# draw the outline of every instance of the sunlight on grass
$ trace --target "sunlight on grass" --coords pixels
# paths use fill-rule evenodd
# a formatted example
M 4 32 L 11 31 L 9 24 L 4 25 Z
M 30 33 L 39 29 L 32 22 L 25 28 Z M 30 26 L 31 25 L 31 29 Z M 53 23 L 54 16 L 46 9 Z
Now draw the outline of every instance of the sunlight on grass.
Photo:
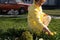
M 0 29 L 3 29 L 5 31 L 10 28 L 17 28 L 17 29 L 21 28 L 25 28 L 27 24 L 26 19 L 14 18 L 0 18 Z
M 45 13 L 52 15 L 60 15 L 60 9 L 55 9 L 51 10 L 44 10 Z

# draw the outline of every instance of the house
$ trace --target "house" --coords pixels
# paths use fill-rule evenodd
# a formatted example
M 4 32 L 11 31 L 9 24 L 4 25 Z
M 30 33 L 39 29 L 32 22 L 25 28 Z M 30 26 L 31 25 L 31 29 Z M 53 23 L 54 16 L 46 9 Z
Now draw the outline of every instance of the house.
M 60 8 L 60 0 L 46 0 L 45 5 L 44 3 L 43 8 L 45 8 L 49 9 L 50 8 L 51 9 L 56 8 Z M 22 0 L 26 3 L 31 3 L 32 5 L 33 1 L 34 0 Z
M 55 5 L 57 6 L 58 4 L 60 7 L 60 0 L 47 0 L 44 5 L 52 5 L 50 6 Z
M 47 0 L 43 6 L 44 9 L 44 7 L 48 9 L 49 7 L 51 9 L 56 8 L 60 8 L 60 0 Z
M 50 5 L 50 6 L 54 6 L 55 4 L 56 6 L 60 6 L 60 0 L 47 0 L 44 5 Z M 33 3 L 33 0 L 17 0 L 19 2 L 29 3 L 29 4 L 32 4 Z M 1 1 L 2 1 L 2 3 L 4 3 L 4 1 L 8 1 L 8 0 L 0 0 L 0 3 L 1 3 Z M 11 1 L 11 0 L 10 0 Z M 13 1 L 13 0 L 12 0 Z

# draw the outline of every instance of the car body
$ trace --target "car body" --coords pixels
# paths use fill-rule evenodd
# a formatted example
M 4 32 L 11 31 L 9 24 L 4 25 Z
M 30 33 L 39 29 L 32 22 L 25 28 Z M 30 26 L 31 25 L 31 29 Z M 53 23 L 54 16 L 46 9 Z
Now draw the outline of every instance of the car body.
M 0 0 L 0 10 L 5 11 L 6 12 L 12 10 L 10 9 L 16 10 L 20 11 L 19 12 L 24 11 L 24 13 L 29 10 L 28 9 L 28 8 L 31 4 L 24 3 L 16 0 L 6 0 L 4 1 Z M 23 12 L 22 12 L 22 13 L 23 13 Z

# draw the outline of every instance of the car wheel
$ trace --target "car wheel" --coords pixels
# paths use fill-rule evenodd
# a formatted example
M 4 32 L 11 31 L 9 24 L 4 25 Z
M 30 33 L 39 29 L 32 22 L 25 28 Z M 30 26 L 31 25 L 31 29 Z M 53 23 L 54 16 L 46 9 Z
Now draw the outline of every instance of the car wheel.
M 26 10 L 24 8 L 20 8 L 19 11 L 20 14 L 22 14 L 26 13 Z

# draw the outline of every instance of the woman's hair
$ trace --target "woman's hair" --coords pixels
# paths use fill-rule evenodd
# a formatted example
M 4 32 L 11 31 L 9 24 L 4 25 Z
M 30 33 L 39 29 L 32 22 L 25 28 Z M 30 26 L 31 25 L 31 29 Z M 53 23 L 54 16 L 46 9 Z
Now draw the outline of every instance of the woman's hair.
M 39 3 L 43 3 L 47 0 L 35 0 L 35 4 L 36 3 L 39 1 L 41 2 Z
M 38 2 L 40 0 L 35 0 L 35 2 Z

